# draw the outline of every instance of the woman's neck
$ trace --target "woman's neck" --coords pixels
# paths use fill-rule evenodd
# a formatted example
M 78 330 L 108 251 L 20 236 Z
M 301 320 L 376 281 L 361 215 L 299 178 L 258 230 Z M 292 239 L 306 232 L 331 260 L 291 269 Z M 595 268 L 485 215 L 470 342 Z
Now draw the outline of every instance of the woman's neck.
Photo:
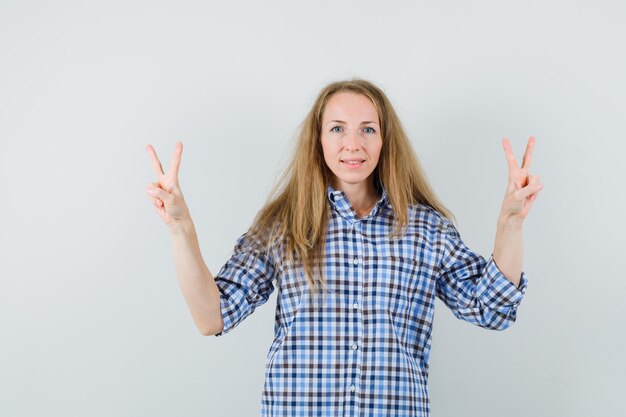
M 372 183 L 366 184 L 343 184 L 339 189 L 333 184 L 333 188 L 342 190 L 346 195 L 352 207 L 359 218 L 366 216 L 374 206 L 379 197 L 378 193 Z

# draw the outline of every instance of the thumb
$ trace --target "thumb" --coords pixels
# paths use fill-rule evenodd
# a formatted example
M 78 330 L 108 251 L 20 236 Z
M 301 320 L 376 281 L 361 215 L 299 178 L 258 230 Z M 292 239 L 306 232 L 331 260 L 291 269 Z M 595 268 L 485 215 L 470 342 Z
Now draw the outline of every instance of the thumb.
M 516 191 L 516 193 L 520 199 L 524 199 L 524 200 L 537 193 L 543 189 L 543 185 L 540 180 L 539 176 L 530 176 L 528 185 Z
M 160 188 L 168 193 L 178 197 L 183 198 L 183 196 L 182 191 L 178 182 L 176 181 L 165 181 L 167 182 L 159 183 L 153 183 L 153 185 Z

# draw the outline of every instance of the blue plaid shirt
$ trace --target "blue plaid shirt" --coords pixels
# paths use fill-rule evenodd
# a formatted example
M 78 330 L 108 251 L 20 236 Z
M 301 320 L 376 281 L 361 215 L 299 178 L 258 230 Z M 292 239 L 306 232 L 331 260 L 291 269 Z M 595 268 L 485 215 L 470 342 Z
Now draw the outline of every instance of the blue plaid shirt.
M 341 416 L 345 417 L 404 416 L 428 416 L 430 412 L 427 384 L 435 297 L 439 297 L 458 318 L 488 329 L 504 330 L 515 321 L 517 307 L 525 294 L 527 279 L 523 271 L 519 288 L 509 281 L 496 266 L 492 256 L 487 260 L 464 245 L 457 230 L 450 221 L 432 208 L 418 204 L 410 205 L 408 233 L 399 240 L 385 237 L 393 225 L 393 213 L 385 190 L 370 214 L 359 219 L 344 192 L 328 186 L 330 213 L 326 237 L 325 264 L 328 288 L 324 302 L 311 302 L 302 267 L 284 262 L 279 250 L 265 249 L 252 245 L 245 233 L 239 237 L 231 257 L 214 278 L 220 291 L 224 330 L 215 336 L 227 334 L 259 306 L 266 302 L 274 289 L 273 278 L 280 277 L 274 328 L 275 337 L 268 351 L 261 402 L 261 416 Z

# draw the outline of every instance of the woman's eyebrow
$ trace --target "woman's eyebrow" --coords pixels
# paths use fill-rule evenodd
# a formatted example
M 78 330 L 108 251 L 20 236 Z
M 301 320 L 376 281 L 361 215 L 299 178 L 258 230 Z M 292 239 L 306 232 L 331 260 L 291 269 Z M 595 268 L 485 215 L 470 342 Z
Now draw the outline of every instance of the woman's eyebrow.
M 333 120 L 328 123 L 338 122 L 337 123 L 347 124 L 345 123 L 347 122 L 340 120 Z M 378 124 L 378 122 L 372 121 L 364 121 L 360 123 L 363 124 L 367 124 L 371 123 Z

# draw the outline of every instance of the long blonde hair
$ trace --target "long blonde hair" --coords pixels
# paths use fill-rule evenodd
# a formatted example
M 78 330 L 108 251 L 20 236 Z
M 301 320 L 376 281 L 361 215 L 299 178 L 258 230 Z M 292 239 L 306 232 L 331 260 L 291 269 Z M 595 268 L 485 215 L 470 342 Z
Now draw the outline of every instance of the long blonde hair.
M 362 94 L 372 101 L 378 113 L 381 128 L 382 146 L 378 164 L 373 173 L 374 184 L 379 193 L 383 185 L 388 195 L 394 215 L 394 226 L 389 238 L 400 237 L 406 232 L 409 220 L 408 205 L 417 203 L 429 206 L 454 222 L 454 216 L 438 199 L 431 187 L 397 115 L 390 102 L 382 90 L 367 80 L 355 78 L 333 82 L 322 89 L 305 119 L 299 127 L 298 139 L 289 164 L 270 193 L 264 206 L 256 215 L 248 234 L 257 238 L 256 242 L 267 248 L 278 243 L 286 260 L 301 262 L 304 269 L 311 296 L 319 286 L 326 288 L 323 264 L 323 255 L 330 203 L 327 197 L 327 188 L 332 174 L 325 162 L 321 142 L 321 123 L 326 104 L 333 94 L 344 91 Z

